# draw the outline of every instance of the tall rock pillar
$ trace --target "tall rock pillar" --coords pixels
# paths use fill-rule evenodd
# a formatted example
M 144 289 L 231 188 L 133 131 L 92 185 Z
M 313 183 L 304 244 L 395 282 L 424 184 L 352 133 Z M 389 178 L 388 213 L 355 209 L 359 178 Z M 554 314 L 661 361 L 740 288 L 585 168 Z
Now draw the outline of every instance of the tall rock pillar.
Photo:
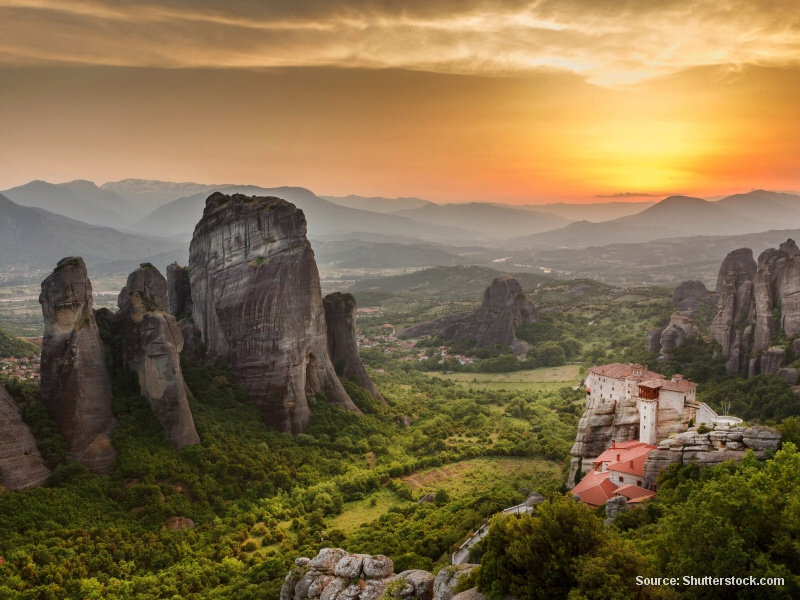
M 92 289 L 82 257 L 69 257 L 59 261 L 54 272 L 43 281 L 39 301 L 42 307 L 45 328 L 43 340 L 40 395 L 43 403 L 49 410 L 66 441 L 68 450 L 76 460 L 85 464 L 94 473 L 108 473 L 116 457 L 111 441 L 111 435 L 115 422 L 112 412 L 111 378 L 104 359 L 101 341 L 93 309 Z
M 377 399 L 386 402 L 369 376 L 358 353 L 358 348 L 355 323 L 356 319 L 356 300 L 350 293 L 334 292 L 323 299 L 327 329 L 328 350 L 334 366 L 338 369 L 341 364 L 341 375 L 355 380 L 358 385 L 368 390 Z
M 206 360 L 223 359 L 230 364 L 268 425 L 295 434 L 305 431 L 311 416 L 307 395 L 322 394 L 328 402 L 358 411 L 339 381 L 328 353 L 326 325 L 318 271 L 310 244 L 306 237 L 306 222 L 302 211 L 284 200 L 273 197 L 253 197 L 215 193 L 207 198 L 203 216 L 196 227 L 190 248 L 190 273 L 194 323 L 206 344 Z

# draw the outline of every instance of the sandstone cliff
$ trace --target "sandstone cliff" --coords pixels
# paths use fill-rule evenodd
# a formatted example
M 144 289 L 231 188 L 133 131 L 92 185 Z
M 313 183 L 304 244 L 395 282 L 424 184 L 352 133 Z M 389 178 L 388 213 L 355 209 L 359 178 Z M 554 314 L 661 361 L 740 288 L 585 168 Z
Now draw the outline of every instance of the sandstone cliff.
M 780 327 L 789 337 L 800 333 L 800 250 L 792 239 L 785 241 L 778 249 L 768 249 L 761 254 L 756 264 L 749 249 L 740 249 L 729 254 L 721 267 L 717 285 L 720 295 L 717 314 L 711 328 L 712 336 L 720 342 L 729 374 L 753 370 L 750 360 L 753 351 L 760 351 L 769 349 Z M 773 356 L 768 362 L 770 372 L 777 372 Z
M 648 456 L 644 466 L 645 487 L 651 488 L 656 481 L 660 471 L 675 463 L 681 464 L 694 463 L 702 467 L 714 466 L 728 460 L 742 460 L 748 449 L 753 450 L 758 458 L 763 458 L 765 450 L 775 451 L 781 447 L 781 433 L 774 428 L 762 426 L 749 427 L 733 425 L 716 424 L 711 432 L 701 434 L 694 428 L 664 440 L 659 445 L 659 449 L 651 452 Z
M 126 285 L 118 297 L 119 312 L 118 316 L 123 338 L 123 348 L 124 362 L 127 367 L 137 372 L 142 395 L 146 397 L 154 413 L 164 427 L 169 440 L 178 450 L 188 445 L 201 443 L 194 424 L 187 398 L 187 388 L 181 372 L 179 354 L 183 347 L 183 337 L 174 316 L 165 312 L 167 300 L 167 282 L 158 270 L 150 265 L 144 265 L 129 275 Z
M 111 378 L 106 365 L 93 308 L 92 289 L 83 260 L 77 257 L 61 259 L 52 274 L 43 281 L 39 301 L 42 307 L 44 322 L 40 395 L 43 403 L 49 410 L 66 442 L 68 450 L 76 460 L 85 464 L 94 473 L 107 473 L 116 457 L 110 438 L 115 422 L 112 414 Z
M 312 249 L 306 237 L 306 222 L 302 211 L 286 201 L 272 197 L 253 197 L 215 193 L 207 199 L 202 220 L 197 224 L 191 244 L 189 265 L 194 324 L 199 330 L 207 350 L 207 360 L 224 359 L 230 364 L 268 425 L 297 434 L 307 427 L 311 415 L 306 396 L 323 393 L 327 401 L 358 412 L 336 375 L 328 354 L 326 326 L 318 272 Z
M 17 490 L 40 486 L 50 474 L 50 470 L 45 467 L 33 436 L 27 424 L 23 422 L 19 407 L 15 401 L 1 385 L 0 388 L 0 486 L 7 489 Z
M 753 257 L 752 249 L 742 248 L 728 254 L 722 264 L 717 281 L 716 290 L 719 295 L 718 312 L 711 326 L 711 335 L 721 344 L 723 354 L 726 359 L 726 370 L 730 375 L 744 370 L 748 354 L 752 346 L 754 310 L 753 301 L 753 283 L 758 267 Z
M 192 310 L 191 289 L 188 268 L 182 267 L 175 262 L 167 267 L 167 301 L 166 312 L 179 319 L 185 316 L 190 316 Z
M 476 312 L 466 312 L 443 316 L 432 321 L 398 331 L 396 335 L 411 338 L 427 335 L 439 335 L 451 339 L 475 339 L 477 348 L 489 347 L 498 343 L 509 345 L 518 353 L 524 352 L 526 346 L 515 337 L 516 328 L 523 323 L 538 323 L 539 318 L 533 305 L 526 298 L 518 281 L 511 276 L 502 276 L 493 280 L 490 286 L 485 290 L 481 307 Z
M 360 386 L 368 390 L 376 399 L 384 401 L 383 397 L 369 376 L 359 356 L 355 325 L 356 317 L 356 300 L 350 293 L 335 292 L 326 296 L 323 300 L 327 329 L 327 340 L 330 357 L 337 371 L 344 377 L 352 378 Z

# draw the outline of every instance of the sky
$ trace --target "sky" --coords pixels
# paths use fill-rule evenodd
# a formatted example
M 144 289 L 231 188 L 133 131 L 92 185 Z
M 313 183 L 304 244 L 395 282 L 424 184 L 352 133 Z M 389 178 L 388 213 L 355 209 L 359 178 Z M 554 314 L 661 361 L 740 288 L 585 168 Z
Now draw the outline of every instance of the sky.
M 0 0 L 0 190 L 38 179 L 55 183 L 85 178 L 99 183 L 128 178 L 306 187 L 324 195 L 416 196 L 440 202 L 488 201 L 513 203 L 651 201 L 673 193 L 709 197 L 758 189 L 800 192 L 800 14 L 795 1 L 453 0 L 280 0 L 267 2 L 252 0 Z

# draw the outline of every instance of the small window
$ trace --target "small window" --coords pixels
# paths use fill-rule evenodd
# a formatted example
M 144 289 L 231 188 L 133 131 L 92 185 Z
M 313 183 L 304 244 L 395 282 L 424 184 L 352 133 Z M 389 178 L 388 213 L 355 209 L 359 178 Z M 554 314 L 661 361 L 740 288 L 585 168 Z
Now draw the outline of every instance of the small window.
M 621 475 L 619 478 L 619 482 L 623 482 L 623 478 Z
M 642 486 L 642 481 L 638 480 L 640 481 L 637 481 L 636 485 L 640 487 Z

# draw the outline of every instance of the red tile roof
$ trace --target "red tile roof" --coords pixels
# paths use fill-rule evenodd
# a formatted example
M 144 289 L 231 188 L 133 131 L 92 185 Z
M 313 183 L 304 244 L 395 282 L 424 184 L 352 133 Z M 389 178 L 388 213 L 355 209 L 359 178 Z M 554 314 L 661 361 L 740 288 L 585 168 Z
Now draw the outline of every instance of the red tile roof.
M 655 497 L 656 493 L 652 491 L 636 485 L 627 484 L 619 487 L 615 490 L 614 494 L 618 496 L 624 496 L 633 502 L 649 499 Z
M 606 503 L 612 496 L 617 487 L 609 478 L 610 473 L 605 472 L 589 471 L 571 491 L 572 494 L 578 497 L 580 501 L 594 508 L 596 508 Z
M 593 461 L 594 463 L 617 462 L 617 455 L 620 455 L 620 462 L 626 459 L 622 456 L 632 449 L 644 446 L 648 446 L 646 443 L 634 440 L 626 442 L 612 442 L 612 447 L 609 448 L 600 455 Z
M 628 450 L 620 454 L 620 461 L 611 462 L 607 468 L 609 472 L 619 472 L 639 476 L 643 476 L 643 470 L 647 457 L 651 451 L 658 448 L 652 445 L 643 445 Z
M 656 378 L 640 382 L 639 386 L 647 387 L 653 389 L 660 389 L 665 391 L 682 392 L 688 392 L 694 390 L 697 386 L 697 384 L 687 380 L 682 379 L 675 381 L 663 379 L 654 379 Z
M 597 366 L 590 369 L 590 372 L 598 375 L 622 380 L 633 377 L 634 370 L 642 374 L 636 376 L 636 379 L 663 379 L 663 375 L 647 370 L 643 365 L 633 364 L 614 363 L 612 364 Z

